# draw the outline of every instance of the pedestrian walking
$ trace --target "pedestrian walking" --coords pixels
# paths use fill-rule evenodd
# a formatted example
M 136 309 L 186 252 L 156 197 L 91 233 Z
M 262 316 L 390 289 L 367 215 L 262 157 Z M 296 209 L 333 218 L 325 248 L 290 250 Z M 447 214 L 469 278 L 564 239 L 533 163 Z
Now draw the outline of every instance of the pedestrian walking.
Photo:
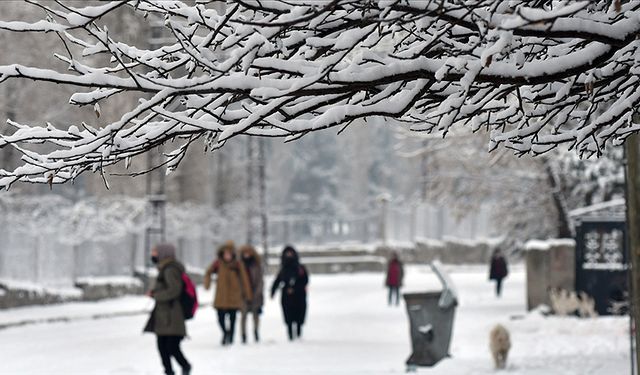
M 491 258 L 490 265 L 489 280 L 496 280 L 496 296 L 500 298 L 502 291 L 502 287 L 503 279 L 507 277 L 508 273 L 508 269 L 507 262 L 500 248 L 496 248 L 493 253 Z
M 166 375 L 174 375 L 171 358 L 175 359 L 181 367 L 183 375 L 190 374 L 192 366 L 187 360 L 181 350 L 180 343 L 186 335 L 185 314 L 180 299 L 184 286 L 183 276 L 185 268 L 175 257 L 175 247 L 170 244 L 159 244 L 151 250 L 151 261 L 157 266 L 158 274 L 154 288 L 146 293 L 155 300 L 155 306 L 143 331 L 156 333 L 157 339 L 157 346 Z
M 253 246 L 245 245 L 240 248 L 240 254 L 243 265 L 247 272 L 250 287 L 252 294 L 252 298 L 245 303 L 241 312 L 241 328 L 242 342 L 247 343 L 247 318 L 250 313 L 253 319 L 254 337 L 255 342 L 259 342 L 259 334 L 260 316 L 262 312 L 264 295 L 263 292 L 264 287 L 262 259 L 258 254 Z
M 404 271 L 403 265 L 399 258 L 398 254 L 396 252 L 392 252 L 387 266 L 386 281 L 386 285 L 388 289 L 388 301 L 389 307 L 395 303 L 396 307 L 399 305 L 400 293 L 400 289 L 403 283 Z
M 287 330 L 289 339 L 293 340 L 302 336 L 302 328 L 305 321 L 307 306 L 307 287 L 309 279 L 306 267 L 300 263 L 297 251 L 291 246 L 286 246 L 283 251 L 281 258 L 281 267 L 271 288 L 271 298 L 273 298 L 278 289 L 282 288 L 281 295 L 281 303 L 283 312 L 284 320 L 287 326 Z
M 248 276 L 243 263 L 237 259 L 233 242 L 229 241 L 219 248 L 217 254 L 217 258 L 206 271 L 204 279 L 204 285 L 206 290 L 210 288 L 212 274 L 217 274 L 216 289 L 214 300 L 214 307 L 217 311 L 219 324 L 223 334 L 222 345 L 229 345 L 233 343 L 234 337 L 236 317 L 237 311 L 242 309 L 247 302 L 253 299 Z

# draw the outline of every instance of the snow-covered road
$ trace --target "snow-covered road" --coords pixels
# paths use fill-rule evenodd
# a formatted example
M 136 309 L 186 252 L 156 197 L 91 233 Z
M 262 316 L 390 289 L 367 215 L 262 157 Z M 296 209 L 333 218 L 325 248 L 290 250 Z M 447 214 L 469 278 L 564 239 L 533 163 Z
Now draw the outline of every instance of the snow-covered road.
M 404 308 L 386 307 L 382 274 L 346 274 L 341 275 L 312 275 L 309 299 L 309 314 L 303 341 L 292 343 L 287 341 L 277 300 L 268 301 L 263 314 L 262 343 L 236 344 L 232 347 L 220 347 L 220 335 L 213 309 L 209 306 L 211 294 L 203 291 L 200 296 L 205 305 L 187 327 L 192 338 L 184 343 L 184 350 L 194 367 L 193 374 L 359 374 L 404 373 L 404 361 L 410 353 L 408 324 Z M 475 267 L 450 268 L 461 298 L 456 318 L 450 358 L 430 369 L 419 369 L 420 373 L 440 375 L 494 374 L 488 348 L 488 332 L 496 322 L 504 323 L 511 331 L 513 347 L 508 368 L 504 373 L 528 375 L 546 375 L 629 374 L 628 320 L 623 318 L 602 318 L 591 320 L 572 318 L 546 318 L 525 312 L 524 271 L 516 267 L 506 282 L 504 298 L 499 300 L 494 297 L 492 286 L 486 279 L 486 269 Z M 147 317 L 143 315 L 90 319 L 97 315 L 141 310 L 150 307 L 150 301 L 143 297 L 128 297 L 95 303 L 76 303 L 58 306 L 25 308 L 0 311 L 0 324 L 46 320 L 68 317 L 75 319 L 68 322 L 32 324 L 0 330 L 0 374 L 162 374 L 155 347 L 155 337 L 139 333 Z M 428 267 L 410 267 L 405 282 L 409 291 L 436 289 L 440 286 Z

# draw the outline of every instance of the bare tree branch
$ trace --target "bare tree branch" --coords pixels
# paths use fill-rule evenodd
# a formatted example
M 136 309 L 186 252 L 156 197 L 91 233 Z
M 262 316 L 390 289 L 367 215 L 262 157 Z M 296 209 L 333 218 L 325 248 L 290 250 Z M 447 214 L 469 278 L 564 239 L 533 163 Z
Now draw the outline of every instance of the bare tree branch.
M 452 126 L 466 126 L 475 131 L 483 128 L 491 132 L 490 150 L 502 146 L 519 154 L 542 154 L 564 143 L 585 157 L 600 154 L 607 143 L 621 144 L 628 135 L 640 129 L 634 118 L 640 107 L 640 3 L 632 1 L 614 7 L 606 1 L 557 2 L 522 0 L 499 2 L 486 0 L 458 1 L 389 0 L 385 1 L 323 0 L 308 2 L 242 0 L 229 4 L 227 14 L 218 13 L 220 1 L 198 2 L 147 0 L 111 1 L 98 6 L 75 7 L 61 0 L 56 3 L 29 1 L 50 15 L 34 24 L 18 20 L 0 20 L 0 29 L 28 33 L 55 32 L 61 37 L 69 57 L 56 56 L 69 65 L 70 72 L 12 64 L 0 67 L 0 83 L 10 79 L 50 82 L 78 87 L 79 91 L 70 98 L 71 105 L 93 105 L 125 93 L 138 96 L 138 106 L 119 115 L 120 119 L 100 128 L 89 124 L 68 124 L 67 129 L 14 123 L 15 133 L 0 136 L 0 147 L 14 147 L 23 154 L 24 165 L 12 171 L 0 170 L 0 187 L 6 188 L 16 181 L 62 183 L 89 169 L 104 174 L 104 168 L 143 153 L 166 142 L 178 140 L 162 164 L 175 168 L 191 143 L 202 138 L 213 151 L 237 135 L 284 137 L 290 141 L 316 130 L 349 125 L 354 119 L 379 117 L 395 119 L 417 132 L 447 134 Z M 163 21 L 169 42 L 153 48 L 120 42 L 104 25 L 106 16 L 123 11 L 135 12 L 142 22 L 151 23 L 152 17 Z M 69 45 L 83 49 L 81 57 L 72 55 Z

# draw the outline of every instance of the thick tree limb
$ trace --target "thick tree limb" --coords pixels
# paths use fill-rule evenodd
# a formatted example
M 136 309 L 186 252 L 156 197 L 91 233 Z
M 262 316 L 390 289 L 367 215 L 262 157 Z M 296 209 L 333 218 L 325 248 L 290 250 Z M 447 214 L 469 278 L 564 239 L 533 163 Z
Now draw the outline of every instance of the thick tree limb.
M 175 139 L 180 140 L 162 163 L 174 168 L 194 140 L 204 139 L 209 150 L 219 149 L 230 138 L 240 135 L 283 137 L 290 141 L 316 130 L 347 125 L 357 118 L 390 117 L 412 130 L 446 134 L 452 126 L 470 126 L 474 131 L 483 128 L 491 132 L 490 150 L 503 145 L 518 154 L 547 152 L 560 144 L 567 144 L 582 156 L 599 155 L 608 143 L 618 144 L 640 127 L 632 121 L 640 106 L 640 2 L 626 2 L 617 9 L 604 2 L 551 3 L 536 1 L 450 1 L 396 0 L 372 2 L 349 0 L 325 0 L 305 2 L 243 0 L 229 5 L 226 15 L 216 11 L 219 2 L 197 2 L 196 6 L 181 1 L 135 0 L 108 2 L 96 7 L 77 8 L 77 3 L 30 2 L 48 12 L 49 18 L 32 24 L 17 20 L 0 20 L 0 29 L 26 33 L 57 32 L 70 55 L 57 57 L 69 64 L 69 72 L 14 64 L 0 67 L 0 80 L 21 79 L 70 85 L 82 89 L 70 98 L 71 105 L 93 105 L 126 92 L 139 97 L 139 105 L 103 127 L 67 124 L 43 127 L 13 123 L 15 134 L 0 136 L 0 147 L 14 147 L 22 153 L 25 165 L 12 171 L 0 170 L 0 188 L 18 181 L 62 183 L 87 170 L 98 171 Z M 106 15 L 124 11 L 134 12 L 146 24 L 159 15 L 164 20 L 166 44 L 150 49 L 146 43 L 126 45 L 101 25 Z M 95 57 L 108 57 L 111 63 L 97 66 Z M 82 57 L 71 56 L 71 45 L 82 49 Z

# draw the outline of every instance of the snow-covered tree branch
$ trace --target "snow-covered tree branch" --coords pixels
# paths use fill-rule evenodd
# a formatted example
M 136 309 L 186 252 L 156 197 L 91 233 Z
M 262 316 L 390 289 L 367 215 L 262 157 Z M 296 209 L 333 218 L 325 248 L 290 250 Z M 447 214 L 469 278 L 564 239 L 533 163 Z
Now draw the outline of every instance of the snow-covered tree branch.
M 126 93 L 136 95 L 138 104 L 117 114 L 117 120 L 100 127 L 87 122 L 61 126 L 11 123 L 17 130 L 0 138 L 0 147 L 12 146 L 22 153 L 24 165 L 12 171 L 0 170 L 0 188 L 18 181 L 62 183 L 87 170 L 104 173 L 104 169 L 169 142 L 174 145 L 162 164 L 170 171 L 178 165 L 191 143 L 204 141 L 206 151 L 221 148 L 228 139 L 240 135 L 279 137 L 294 140 L 310 132 L 331 127 L 344 128 L 357 119 L 387 118 L 404 124 L 412 130 L 446 135 L 453 125 L 490 131 L 490 151 L 502 145 L 520 154 L 542 154 L 564 143 L 582 156 L 600 155 L 607 142 L 620 143 L 640 126 L 632 121 L 640 106 L 640 2 L 618 0 L 594 2 L 531 0 L 500 1 L 480 0 L 459 1 L 395 0 L 376 1 L 324 0 L 305 2 L 244 0 L 235 2 L 146 0 L 114 1 L 76 8 L 77 3 L 27 1 L 47 13 L 46 18 L 35 22 L 2 20 L 0 29 L 17 32 L 58 34 L 67 54 L 55 54 L 68 70 L 12 64 L 0 67 L 0 82 L 17 79 L 53 82 L 79 88 L 69 101 L 76 106 L 93 105 L 97 116 L 101 115 L 100 103 Z M 134 12 L 142 23 L 161 19 L 170 41 L 159 46 L 125 44 L 109 31 L 106 16 L 121 11 Z

